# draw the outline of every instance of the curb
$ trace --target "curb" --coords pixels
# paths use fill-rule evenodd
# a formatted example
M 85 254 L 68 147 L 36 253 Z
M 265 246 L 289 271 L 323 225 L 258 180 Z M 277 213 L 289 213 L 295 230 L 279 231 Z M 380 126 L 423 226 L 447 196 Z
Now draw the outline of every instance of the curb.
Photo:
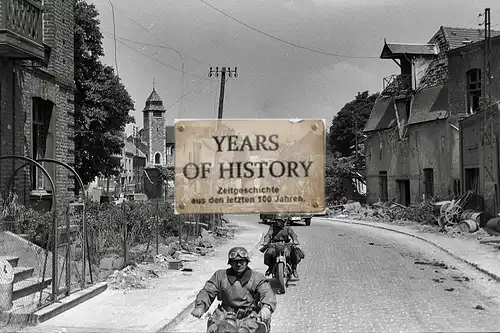
M 189 315 L 191 311 L 194 306 L 194 301 L 195 303 L 196 296 L 194 296 L 192 301 L 180 312 L 171 320 L 165 324 L 160 324 L 161 328 L 158 329 L 156 328 L 151 331 L 158 333 L 163 332 L 168 332 L 170 331 Z M 265 233 L 262 233 L 256 243 L 249 252 L 251 258 L 258 250 L 260 242 L 264 236 Z
M 318 219 L 348 224 L 353 224 L 376 228 L 390 231 L 405 235 L 410 236 L 423 241 L 443 251 L 455 259 L 463 262 L 494 279 L 495 281 L 500 282 L 500 276 L 489 271 L 483 268 L 479 267 L 479 265 L 475 263 L 463 258 L 449 250 L 438 244 L 426 238 L 416 235 L 412 233 L 394 229 L 393 228 L 376 225 L 366 223 L 359 221 L 347 219 L 316 217 Z
M 0 313 L 0 321 L 4 324 L 24 324 L 30 326 L 35 326 L 56 316 L 102 293 L 108 286 L 108 282 L 101 282 L 62 298 L 56 302 L 48 305 L 33 313 Z
M 36 325 L 54 317 L 84 302 L 100 294 L 106 290 L 108 285 L 107 282 L 101 282 L 82 290 L 76 292 L 60 300 L 59 301 L 39 310 L 32 314 L 31 321 L 31 325 Z
M 21 314 L 4 313 L 0 314 L 0 321 L 4 324 L 26 324 L 29 326 L 35 326 L 64 312 L 98 295 L 107 289 L 107 282 L 101 282 L 67 296 L 33 313 Z

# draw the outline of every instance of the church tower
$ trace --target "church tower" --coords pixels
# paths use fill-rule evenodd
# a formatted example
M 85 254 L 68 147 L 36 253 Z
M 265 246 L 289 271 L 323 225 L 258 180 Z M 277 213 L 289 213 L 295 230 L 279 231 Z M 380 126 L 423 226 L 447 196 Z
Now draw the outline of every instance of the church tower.
M 161 99 L 155 90 L 154 83 L 153 85 L 153 89 L 146 102 L 145 108 L 143 110 L 143 117 L 144 139 L 148 146 L 147 156 L 148 158 L 148 166 L 155 165 L 166 165 L 166 144 L 165 140 L 166 134 L 166 121 L 165 116 L 166 112 Z

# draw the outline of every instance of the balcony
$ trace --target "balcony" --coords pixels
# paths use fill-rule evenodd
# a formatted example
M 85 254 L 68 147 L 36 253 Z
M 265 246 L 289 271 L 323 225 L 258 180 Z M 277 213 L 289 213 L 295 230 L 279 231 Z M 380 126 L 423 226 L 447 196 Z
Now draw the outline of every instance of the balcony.
M 403 91 L 412 89 L 412 79 L 411 75 L 398 74 L 394 74 L 383 78 L 383 90 L 382 95 L 391 95 Z
M 0 57 L 22 60 L 37 60 L 46 62 L 46 50 L 43 41 L 43 20 L 42 15 L 43 11 L 41 2 L 33 0 L 0 0 Z

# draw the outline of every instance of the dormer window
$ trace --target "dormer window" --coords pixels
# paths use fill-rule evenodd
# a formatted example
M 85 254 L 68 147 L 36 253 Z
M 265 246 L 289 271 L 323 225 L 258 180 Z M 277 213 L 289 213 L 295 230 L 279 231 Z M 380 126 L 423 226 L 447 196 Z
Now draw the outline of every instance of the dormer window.
M 480 108 L 481 88 L 481 69 L 472 69 L 467 72 L 467 111 L 466 109 L 467 114 L 473 114 L 477 112 Z

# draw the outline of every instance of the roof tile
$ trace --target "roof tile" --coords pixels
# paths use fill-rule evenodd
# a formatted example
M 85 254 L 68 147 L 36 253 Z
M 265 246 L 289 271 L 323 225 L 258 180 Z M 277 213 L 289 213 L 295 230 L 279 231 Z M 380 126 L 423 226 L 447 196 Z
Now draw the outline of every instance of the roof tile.
M 387 129 L 393 125 L 396 118 L 394 110 L 394 102 L 395 98 L 391 96 L 379 96 L 375 102 L 375 104 L 370 114 L 370 116 L 365 126 L 364 131 L 365 132 Z
M 155 111 L 166 111 L 163 105 L 163 103 L 161 99 L 153 87 L 153 90 L 147 100 L 146 99 L 145 107 L 142 112 Z
M 439 119 L 444 119 L 447 117 L 448 105 L 448 89 L 446 85 L 440 85 L 424 89 L 417 92 L 413 101 L 410 118 L 408 122 L 408 125 L 431 121 Z

